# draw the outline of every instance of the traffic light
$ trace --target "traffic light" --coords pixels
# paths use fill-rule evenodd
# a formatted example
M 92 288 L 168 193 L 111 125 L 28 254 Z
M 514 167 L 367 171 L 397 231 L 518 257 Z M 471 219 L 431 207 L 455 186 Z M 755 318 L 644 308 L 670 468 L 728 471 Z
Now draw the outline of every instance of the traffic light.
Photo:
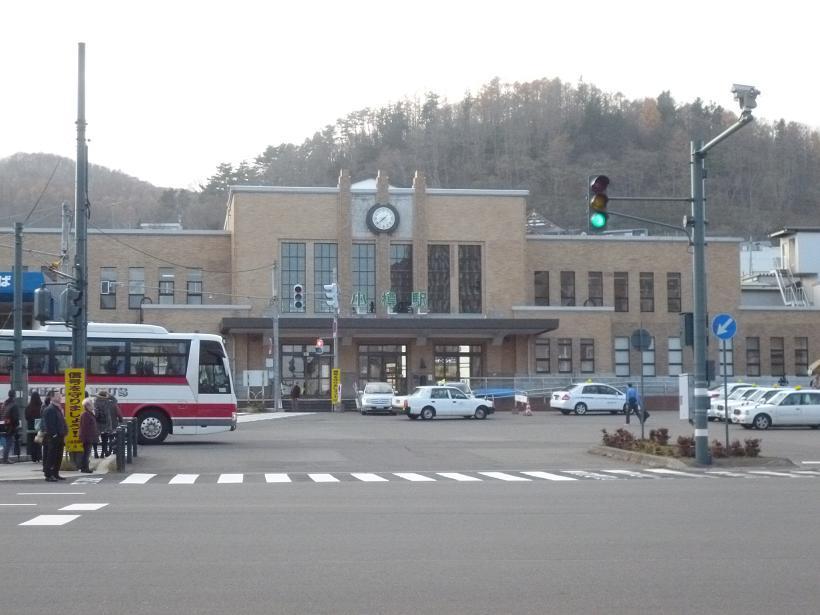
M 324 340 L 321 338 L 317 338 L 315 344 L 315 350 L 316 354 L 322 354 L 324 351 Z
M 294 310 L 299 311 L 303 310 L 305 306 L 305 302 L 304 285 L 298 283 L 293 285 L 292 292 L 292 306 Z
M 608 221 L 607 204 L 609 199 L 605 193 L 610 182 L 609 177 L 602 175 L 593 177 L 589 187 L 589 227 L 592 232 L 600 232 L 606 229 Z
M 51 291 L 43 285 L 34 291 L 34 318 L 42 325 L 54 319 L 53 312 L 53 301 Z
M 70 327 L 82 313 L 83 301 L 83 295 L 82 291 L 69 284 L 61 294 L 62 304 L 62 311 L 63 321 Z
M 326 304 L 330 307 L 335 311 L 339 308 L 338 295 L 338 287 L 335 282 L 330 284 L 324 284 L 323 287 L 325 292 L 326 300 Z

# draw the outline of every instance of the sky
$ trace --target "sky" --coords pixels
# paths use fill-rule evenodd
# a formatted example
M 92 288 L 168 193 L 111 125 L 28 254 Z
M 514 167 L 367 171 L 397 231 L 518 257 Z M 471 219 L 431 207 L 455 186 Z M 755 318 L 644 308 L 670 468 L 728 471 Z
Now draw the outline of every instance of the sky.
M 783 118 L 820 129 L 820 81 L 813 75 L 817 51 L 810 30 L 820 17 L 820 4 L 790 0 L 775 2 L 720 0 L 661 1 L 437 0 L 394 1 L 240 0 L 217 2 L 210 0 L 1 0 L 0 5 L 0 84 L 0 159 L 18 152 L 46 152 L 76 158 L 78 42 L 86 43 L 86 112 L 89 161 L 164 187 L 197 189 L 221 164 L 252 160 L 270 145 L 302 141 L 350 112 L 435 92 L 452 103 L 496 77 L 508 83 L 555 77 L 573 84 L 583 81 L 632 99 L 656 96 L 667 89 L 679 104 L 699 98 L 737 110 L 730 91 L 733 83 L 752 84 L 761 91 L 755 117 L 771 121 Z

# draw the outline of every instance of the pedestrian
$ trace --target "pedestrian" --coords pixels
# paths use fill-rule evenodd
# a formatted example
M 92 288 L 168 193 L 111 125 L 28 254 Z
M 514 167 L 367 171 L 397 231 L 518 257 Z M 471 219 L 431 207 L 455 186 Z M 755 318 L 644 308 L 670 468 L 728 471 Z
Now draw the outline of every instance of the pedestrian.
M 88 473 L 92 472 L 89 466 L 89 459 L 92 447 L 97 442 L 99 434 L 97 428 L 97 424 L 94 412 L 93 398 L 88 397 L 83 403 L 83 410 L 80 418 L 79 435 L 79 439 L 83 446 L 83 453 L 80 466 L 81 472 Z
M 111 427 L 111 431 L 109 435 L 109 454 L 115 454 L 117 441 L 116 433 L 117 427 L 124 422 L 118 403 L 115 397 L 109 394 L 106 405 L 106 409 L 109 415 L 109 423 Z
M 780 386 L 788 386 L 788 381 L 785 375 L 781 375 L 777 383 Z
M 640 419 L 638 416 L 639 400 L 639 395 L 637 389 L 635 389 L 632 383 L 628 383 L 626 391 L 626 400 L 627 404 L 626 415 L 626 423 L 630 423 L 630 416 L 633 412 Z
M 292 388 L 290 392 L 291 402 L 291 409 L 298 412 L 299 400 L 302 392 L 300 387 L 299 387 L 298 383 L 295 383 Z
M 27 423 L 27 449 L 32 462 L 40 462 L 42 458 L 42 445 L 35 441 L 35 434 L 40 428 L 41 416 L 43 405 L 40 395 L 38 391 L 33 391 L 30 396 L 30 400 L 25 410 L 25 416 Z
M 109 409 L 111 399 L 107 391 L 101 389 L 97 394 L 93 401 L 95 418 L 101 443 L 101 457 L 106 457 L 112 452 L 114 439 L 112 435 L 115 429 L 116 423 L 112 422 L 112 414 Z
M 50 397 L 50 403 L 42 410 L 42 426 L 45 433 L 44 440 L 44 473 L 46 482 L 55 482 L 59 480 L 66 480 L 59 473 L 64 451 L 65 439 L 68 430 L 62 408 L 63 399 L 60 393 L 53 392 Z
M 94 397 L 90 395 L 86 389 L 84 399 L 82 403 L 83 410 L 89 408 L 92 414 L 95 415 L 95 426 L 96 424 L 96 417 L 94 409 Z M 99 435 L 92 443 L 92 447 L 93 455 L 95 459 L 99 457 L 98 451 Z M 97 429 L 97 433 L 99 434 L 99 429 Z
M 18 431 L 20 420 L 20 416 L 15 391 L 10 390 L 6 399 L 2 405 L 2 424 L 5 436 L 3 451 L 2 464 L 15 463 L 9 460 L 9 455 L 13 447 L 17 449 L 17 455 L 19 459 L 19 450 Z

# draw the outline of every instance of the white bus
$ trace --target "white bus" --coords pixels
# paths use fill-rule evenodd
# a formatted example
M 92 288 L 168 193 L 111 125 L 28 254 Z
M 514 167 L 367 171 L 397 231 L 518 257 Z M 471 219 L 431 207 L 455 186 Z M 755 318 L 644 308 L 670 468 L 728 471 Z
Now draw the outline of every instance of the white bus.
M 124 416 L 137 418 L 140 443 L 162 443 L 168 434 L 181 435 L 208 434 L 236 429 L 237 403 L 227 355 L 220 336 L 194 333 L 170 333 L 163 327 L 151 325 L 88 323 L 86 388 L 92 396 L 103 389 L 116 398 Z M 36 390 L 44 397 L 51 390 L 64 391 L 64 370 L 71 366 L 71 331 L 60 325 L 48 325 L 41 329 L 23 331 L 24 368 L 29 394 Z M 13 330 L 0 330 L 0 386 L 9 384 L 13 352 Z

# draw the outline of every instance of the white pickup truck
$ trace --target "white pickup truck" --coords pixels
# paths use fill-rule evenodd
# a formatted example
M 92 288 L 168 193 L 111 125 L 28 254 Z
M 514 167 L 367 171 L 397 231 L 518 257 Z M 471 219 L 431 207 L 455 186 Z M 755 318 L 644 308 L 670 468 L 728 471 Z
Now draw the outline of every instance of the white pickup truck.
M 483 399 L 469 396 L 454 386 L 418 386 L 403 402 L 403 411 L 411 419 L 416 419 L 420 417 L 424 420 L 429 420 L 438 417 L 456 417 L 484 419 L 495 411 L 491 400 Z

